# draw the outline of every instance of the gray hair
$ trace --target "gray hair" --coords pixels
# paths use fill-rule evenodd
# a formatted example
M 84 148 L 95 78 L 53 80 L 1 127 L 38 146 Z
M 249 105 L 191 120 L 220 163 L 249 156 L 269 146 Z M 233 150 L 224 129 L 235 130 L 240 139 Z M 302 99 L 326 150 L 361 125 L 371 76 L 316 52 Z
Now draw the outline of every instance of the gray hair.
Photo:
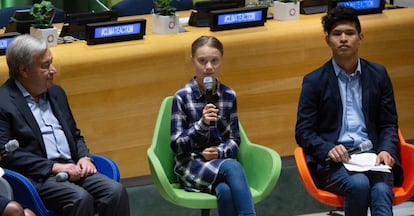
M 7 63 L 9 70 L 9 76 L 14 79 L 19 80 L 19 66 L 24 65 L 30 68 L 34 65 L 35 57 L 46 52 L 48 48 L 46 41 L 38 39 L 34 37 L 27 34 L 23 34 L 16 37 L 8 47 L 6 51 L 6 57 Z

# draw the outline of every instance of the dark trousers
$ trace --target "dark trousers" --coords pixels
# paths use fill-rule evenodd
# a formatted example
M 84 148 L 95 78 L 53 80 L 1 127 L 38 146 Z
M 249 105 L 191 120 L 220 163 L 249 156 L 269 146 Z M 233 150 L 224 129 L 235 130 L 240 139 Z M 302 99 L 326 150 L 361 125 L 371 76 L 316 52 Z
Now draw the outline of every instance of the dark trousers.
M 46 181 L 41 183 L 37 182 L 33 182 L 43 201 L 47 209 L 55 211 L 64 216 L 93 216 L 95 212 L 102 216 L 129 216 L 130 214 L 128 196 L 126 190 L 120 183 L 116 182 L 101 174 L 98 173 L 91 176 L 89 176 L 75 183 L 67 181 L 63 182 L 57 182 L 55 176 L 50 176 Z
M 344 208 L 346 216 L 367 216 L 367 211 L 370 206 L 371 215 L 380 216 L 388 216 L 393 215 L 392 210 L 394 194 L 392 190 L 393 181 L 393 177 L 392 173 L 378 172 L 374 171 L 360 172 L 349 172 L 340 164 L 336 164 L 332 167 L 328 166 L 324 169 L 318 169 L 318 179 L 319 186 L 324 189 L 343 196 L 345 199 Z

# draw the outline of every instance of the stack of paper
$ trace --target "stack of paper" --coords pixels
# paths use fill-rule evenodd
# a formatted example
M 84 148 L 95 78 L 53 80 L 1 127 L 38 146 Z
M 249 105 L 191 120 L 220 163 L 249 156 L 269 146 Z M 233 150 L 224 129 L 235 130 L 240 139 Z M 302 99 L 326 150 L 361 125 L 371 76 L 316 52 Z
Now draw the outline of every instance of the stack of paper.
M 376 166 L 375 164 L 377 156 L 375 153 L 362 153 L 358 154 L 355 154 L 351 155 L 351 159 L 346 163 L 345 162 L 343 163 L 346 169 L 350 171 L 360 172 L 369 171 L 392 172 L 391 171 L 391 167 L 387 165 L 381 164 Z

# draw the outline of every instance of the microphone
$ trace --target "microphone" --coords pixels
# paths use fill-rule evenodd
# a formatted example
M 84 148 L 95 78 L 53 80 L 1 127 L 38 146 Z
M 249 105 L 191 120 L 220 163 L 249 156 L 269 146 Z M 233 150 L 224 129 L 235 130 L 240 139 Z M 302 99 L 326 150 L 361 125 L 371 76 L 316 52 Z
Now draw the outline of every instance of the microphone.
M 213 97 L 213 78 L 209 76 L 205 77 L 204 76 L 203 83 L 206 90 L 205 98 L 206 100 L 206 104 L 211 103 L 213 103 L 214 102 Z
M 110 11 L 110 9 L 103 3 L 99 0 L 95 0 L 96 3 L 100 5 L 98 6 L 100 6 L 106 11 Z
M 69 174 L 66 172 L 60 172 L 56 174 L 56 181 L 59 182 L 63 182 L 68 180 L 69 178 Z
M 371 150 L 373 147 L 373 145 L 371 141 L 369 140 L 367 140 L 363 142 L 359 144 L 359 145 L 348 150 L 348 154 L 352 154 L 359 153 Z
M 205 96 L 205 100 L 206 104 L 214 104 L 213 91 L 213 78 L 210 76 L 206 76 L 208 77 L 204 77 L 203 82 L 206 91 Z M 214 121 L 210 121 L 210 125 L 214 125 L 215 123 Z
M 373 147 L 373 145 L 371 141 L 370 140 L 366 140 L 358 145 L 358 146 L 351 148 L 347 150 L 348 154 L 350 155 L 367 151 L 371 150 Z M 333 160 L 328 156 L 329 157 L 325 158 L 325 162 L 330 162 Z
M 0 152 L 3 154 L 7 152 L 12 152 L 16 150 L 19 146 L 18 140 L 14 139 L 7 142 L 7 143 L 0 147 Z

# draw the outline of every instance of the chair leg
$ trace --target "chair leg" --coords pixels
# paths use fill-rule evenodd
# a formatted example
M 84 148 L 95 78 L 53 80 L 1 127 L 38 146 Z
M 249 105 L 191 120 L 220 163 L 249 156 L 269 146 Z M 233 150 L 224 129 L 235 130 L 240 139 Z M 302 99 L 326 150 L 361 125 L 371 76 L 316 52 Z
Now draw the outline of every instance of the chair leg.
M 210 209 L 201 209 L 201 216 L 209 216 L 210 214 Z
M 334 210 L 330 210 L 328 214 L 326 215 L 335 216 L 344 216 L 344 214 L 342 214 L 343 210 L 343 208 L 337 208 Z

